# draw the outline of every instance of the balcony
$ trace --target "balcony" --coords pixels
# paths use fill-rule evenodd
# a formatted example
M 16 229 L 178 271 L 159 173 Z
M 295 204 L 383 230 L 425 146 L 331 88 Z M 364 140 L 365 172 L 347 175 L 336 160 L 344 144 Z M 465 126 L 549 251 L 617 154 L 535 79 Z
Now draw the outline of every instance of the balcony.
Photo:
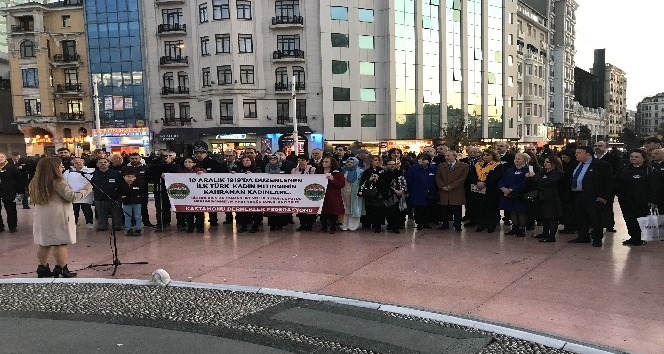
M 160 64 L 161 66 L 170 67 L 175 67 L 188 66 L 188 56 L 178 56 L 174 57 L 168 56 L 163 56 L 161 57 L 160 58 Z
M 297 49 L 293 50 L 277 50 L 273 52 L 273 60 L 277 60 L 282 62 L 293 61 L 304 61 L 304 51 Z
M 286 125 L 292 125 L 293 121 L 292 117 L 278 116 L 277 119 L 277 124 Z M 307 116 L 302 116 L 304 117 L 297 117 L 297 124 L 299 125 L 303 125 L 307 124 Z
M 271 23 L 273 28 L 284 28 L 299 27 L 303 27 L 304 21 L 303 16 L 277 16 L 273 17 Z
M 173 4 L 184 4 L 185 2 L 185 0 L 155 0 L 155 3 L 160 5 Z
M 78 66 L 81 64 L 80 61 L 80 56 L 77 54 L 54 54 L 52 58 L 52 64 L 56 65 L 57 66 Z
M 220 119 L 220 124 L 234 124 L 234 120 L 233 116 L 221 116 Z
M 162 24 L 158 25 L 157 33 L 162 36 L 169 35 L 181 35 L 186 34 L 186 24 L 182 24 L 177 23 L 173 24 Z
M 275 92 L 280 93 L 290 93 L 291 91 L 291 85 L 287 83 L 282 83 L 278 82 L 276 83 L 275 84 Z M 299 92 L 300 91 L 304 91 L 305 89 L 305 83 L 301 82 L 297 82 L 295 86 L 295 90 Z
M 60 113 L 59 114 L 59 121 L 74 121 L 78 122 L 83 121 L 85 120 L 85 116 L 84 112 L 62 112 Z
M 76 94 L 80 95 L 82 91 L 82 84 L 79 83 L 75 84 L 69 83 L 65 83 L 67 84 L 57 84 L 56 87 L 56 93 L 61 94 Z
M 18 33 L 35 32 L 35 30 L 34 23 L 30 22 L 22 22 L 17 25 L 12 25 L 11 28 L 11 32 L 14 33 Z
M 161 95 L 163 96 L 172 95 L 189 95 L 191 90 L 187 87 L 179 86 L 177 87 L 162 87 Z
M 192 119 L 190 118 L 178 118 L 172 117 L 170 118 L 161 118 L 164 127 L 165 126 L 191 126 L 191 123 Z

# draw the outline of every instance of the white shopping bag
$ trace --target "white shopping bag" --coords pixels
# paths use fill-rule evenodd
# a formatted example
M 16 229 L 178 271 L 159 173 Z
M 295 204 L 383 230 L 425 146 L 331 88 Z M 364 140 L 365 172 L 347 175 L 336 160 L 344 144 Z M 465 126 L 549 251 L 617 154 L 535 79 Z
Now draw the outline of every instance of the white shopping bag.
M 637 218 L 641 231 L 641 239 L 644 241 L 651 241 L 664 240 L 664 216 L 659 215 L 658 209 L 651 209 L 650 215 L 642 217 Z

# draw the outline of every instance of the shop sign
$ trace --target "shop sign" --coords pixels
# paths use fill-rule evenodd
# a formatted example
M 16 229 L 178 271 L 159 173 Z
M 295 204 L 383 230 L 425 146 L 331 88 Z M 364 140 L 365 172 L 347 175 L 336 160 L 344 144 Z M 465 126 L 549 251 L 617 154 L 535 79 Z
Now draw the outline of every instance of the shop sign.
M 53 143 L 53 138 L 50 136 L 46 135 L 42 136 L 41 135 L 37 135 L 32 139 L 31 143 L 36 144 L 49 144 Z
M 243 140 L 247 138 L 247 134 L 220 134 L 215 136 L 215 139 L 226 139 Z
M 387 148 L 388 144 L 387 142 L 380 142 L 379 146 L 382 150 L 383 149 Z
M 77 143 L 81 144 L 86 143 L 88 142 L 86 137 L 77 137 L 73 138 L 63 138 L 61 139 L 63 144 L 72 143 Z
M 141 128 L 101 128 L 101 136 L 148 136 L 148 128 L 143 127 Z M 97 135 L 99 130 L 94 128 L 94 135 Z

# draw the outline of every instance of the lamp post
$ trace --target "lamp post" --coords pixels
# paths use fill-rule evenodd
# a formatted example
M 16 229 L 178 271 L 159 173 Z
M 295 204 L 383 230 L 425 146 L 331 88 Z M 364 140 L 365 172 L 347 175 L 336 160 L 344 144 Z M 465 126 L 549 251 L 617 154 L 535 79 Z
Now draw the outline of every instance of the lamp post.
M 296 76 L 294 75 L 292 79 L 291 94 L 291 108 L 293 123 L 293 151 L 295 156 L 299 155 L 298 154 L 299 137 L 298 136 L 298 124 L 296 114 L 297 116 L 297 109 L 296 105 L 297 101 L 296 96 Z
M 101 128 L 99 106 L 100 105 L 99 100 L 99 96 L 98 87 L 99 81 L 94 80 L 93 85 L 93 91 L 95 106 L 95 127 L 97 128 L 93 129 L 93 137 L 95 138 L 95 142 L 96 148 L 101 148 Z M 96 130 L 96 136 L 94 132 Z

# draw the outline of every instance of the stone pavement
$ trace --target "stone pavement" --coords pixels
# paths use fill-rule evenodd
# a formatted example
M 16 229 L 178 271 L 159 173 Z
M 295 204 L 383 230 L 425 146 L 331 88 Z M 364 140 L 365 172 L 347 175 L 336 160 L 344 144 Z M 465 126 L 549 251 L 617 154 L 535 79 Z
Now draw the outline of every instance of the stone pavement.
M 119 259 L 123 262 L 148 261 L 149 265 L 120 265 L 115 279 L 148 279 L 154 269 L 163 268 L 177 281 L 282 289 L 338 296 L 451 314 L 565 338 L 584 343 L 638 353 L 661 353 L 664 346 L 664 282 L 664 242 L 652 242 L 645 246 L 630 248 L 619 244 L 627 238 L 619 210 L 616 206 L 617 234 L 607 234 L 604 247 L 594 248 L 587 244 L 567 244 L 572 235 L 560 235 L 558 244 L 543 244 L 534 239 L 505 236 L 508 226 L 495 234 L 430 230 L 416 231 L 411 229 L 401 234 L 364 232 L 327 234 L 293 231 L 264 231 L 254 234 L 237 234 L 232 225 L 206 226 L 205 234 L 189 234 L 172 231 L 160 233 L 147 229 L 142 237 L 127 237 L 118 232 Z M 15 234 L 0 233 L 0 279 L 35 277 L 36 251 L 31 234 L 31 210 L 19 210 L 19 232 Z M 78 281 L 88 278 L 110 278 L 111 270 L 107 267 L 83 269 L 92 264 L 111 262 L 109 232 L 99 233 L 79 226 L 78 243 L 70 248 L 70 269 L 80 269 Z M 316 318 L 309 313 L 285 312 L 284 316 L 298 316 L 302 322 Z M 354 324 L 363 328 L 361 321 Z

